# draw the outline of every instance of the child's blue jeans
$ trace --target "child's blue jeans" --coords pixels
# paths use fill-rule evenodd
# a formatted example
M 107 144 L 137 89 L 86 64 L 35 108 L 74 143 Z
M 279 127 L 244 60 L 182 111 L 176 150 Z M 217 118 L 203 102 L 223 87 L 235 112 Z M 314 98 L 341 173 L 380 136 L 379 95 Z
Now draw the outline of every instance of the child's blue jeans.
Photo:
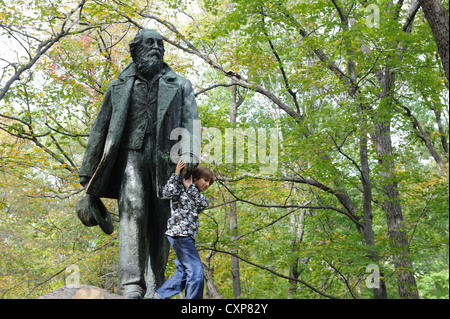
M 175 261 L 176 269 L 175 273 L 157 290 L 154 297 L 160 299 L 168 299 L 185 289 L 186 299 L 203 299 L 204 281 L 204 277 L 203 266 L 195 246 L 195 241 L 190 237 L 175 237 L 167 236 L 170 243 L 177 258 Z

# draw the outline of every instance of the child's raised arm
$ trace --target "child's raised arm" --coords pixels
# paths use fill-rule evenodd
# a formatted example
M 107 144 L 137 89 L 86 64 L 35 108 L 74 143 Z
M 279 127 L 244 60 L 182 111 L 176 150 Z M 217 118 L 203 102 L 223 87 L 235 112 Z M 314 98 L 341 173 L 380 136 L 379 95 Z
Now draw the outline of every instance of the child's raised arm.
M 185 163 L 181 160 L 177 165 L 175 170 L 175 174 L 172 174 L 172 175 L 167 182 L 163 190 L 163 198 L 168 199 L 173 199 L 179 196 L 183 190 L 183 186 L 181 184 L 179 180 L 179 176 L 181 172 L 181 170 L 185 167 Z
M 178 176 L 180 176 L 181 170 L 185 168 L 186 164 L 182 161 L 180 160 L 177 165 L 175 170 L 175 174 Z

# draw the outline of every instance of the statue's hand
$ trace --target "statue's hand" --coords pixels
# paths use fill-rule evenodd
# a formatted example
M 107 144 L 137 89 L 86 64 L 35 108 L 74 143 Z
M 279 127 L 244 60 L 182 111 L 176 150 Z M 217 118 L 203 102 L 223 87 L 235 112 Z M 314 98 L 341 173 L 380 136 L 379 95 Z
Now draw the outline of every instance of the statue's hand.
M 184 178 L 186 179 L 190 177 L 193 173 L 198 165 L 197 163 L 187 163 L 185 167 L 185 171 Z
M 90 180 L 90 178 L 85 176 L 81 176 L 83 177 L 80 177 L 80 181 L 79 181 L 82 186 L 85 187 L 87 186 Z
M 184 170 L 183 178 L 188 178 L 191 176 L 198 165 L 198 160 L 195 159 L 194 155 L 193 155 L 190 153 L 185 153 L 181 156 L 180 160 L 181 160 L 186 164 Z

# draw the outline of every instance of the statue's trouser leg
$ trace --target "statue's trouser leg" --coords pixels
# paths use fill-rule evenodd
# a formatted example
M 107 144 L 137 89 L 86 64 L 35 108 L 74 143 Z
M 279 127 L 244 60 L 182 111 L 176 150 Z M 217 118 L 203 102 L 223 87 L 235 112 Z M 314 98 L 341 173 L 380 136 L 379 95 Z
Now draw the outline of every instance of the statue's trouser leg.
M 132 151 L 127 151 L 120 160 L 125 160 L 125 169 L 122 178 L 122 182 L 118 202 L 118 206 L 120 218 L 119 229 L 119 262 L 118 269 L 119 293 L 123 295 L 133 292 L 137 292 L 143 296 L 145 292 L 145 282 L 144 277 L 147 255 L 147 204 L 148 193 L 144 183 L 146 176 L 146 170 L 143 171 L 140 167 L 144 158 L 142 152 Z
M 155 166 L 154 148 L 150 139 L 146 137 L 143 150 L 137 151 L 125 151 L 119 160 L 125 163 L 118 203 L 120 219 L 119 230 L 119 293 L 137 292 L 144 296 L 147 289 L 147 295 L 152 294 L 164 281 L 164 273 L 170 245 L 167 241 L 165 234 L 167 219 L 170 215 L 170 203 L 166 200 L 157 199 L 156 186 L 154 175 Z M 147 269 L 147 262 L 151 263 L 151 268 Z

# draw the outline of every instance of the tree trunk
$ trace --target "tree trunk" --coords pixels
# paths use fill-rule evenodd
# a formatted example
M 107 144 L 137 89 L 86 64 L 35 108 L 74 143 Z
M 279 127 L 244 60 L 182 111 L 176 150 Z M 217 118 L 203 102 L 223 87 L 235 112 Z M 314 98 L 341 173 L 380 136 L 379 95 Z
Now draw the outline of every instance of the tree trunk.
M 231 272 L 232 276 L 233 296 L 237 299 L 241 298 L 240 270 L 239 259 L 232 255 L 231 258 Z M 236 203 L 230 203 L 230 224 L 231 238 L 234 242 L 238 233 L 237 217 L 236 212 Z M 231 250 L 232 253 L 237 254 L 237 250 L 233 248 Z
M 304 230 L 304 222 L 305 210 L 301 210 L 300 217 L 293 213 L 290 217 L 290 231 L 294 236 L 291 246 L 291 254 L 298 255 L 297 251 L 298 251 L 303 238 Z M 289 271 L 289 277 L 293 278 L 298 279 L 302 271 L 299 268 L 299 258 L 295 257 L 290 266 Z M 298 282 L 290 278 L 289 283 L 288 294 L 287 299 L 294 299 L 294 294 L 297 290 Z
M 442 124 L 441 116 L 441 112 L 438 108 L 433 108 L 434 113 L 435 115 L 436 123 L 438 126 L 439 133 L 443 152 L 446 163 L 450 162 L 449 161 L 449 149 L 444 128 Z
M 223 297 L 213 279 L 213 269 L 208 266 L 204 266 L 205 270 L 204 275 L 205 273 L 206 292 L 206 296 L 210 299 L 223 299 Z
M 235 299 L 241 298 L 240 268 L 239 262 L 238 258 L 232 255 L 231 258 L 231 271 L 232 277 L 233 295 Z M 233 242 L 238 234 L 238 229 L 236 209 L 236 203 L 230 203 L 230 208 L 229 212 L 230 220 L 230 226 L 231 238 Z M 237 99 L 237 86 L 232 86 L 232 92 L 230 110 L 230 123 L 234 124 L 236 121 L 237 110 L 238 106 Z M 230 252 L 237 254 L 237 251 L 233 248 Z M 233 140 L 228 142 L 233 143 Z
M 378 255 L 375 246 L 375 242 L 372 223 L 373 216 L 372 211 L 372 188 L 370 176 L 370 168 L 368 158 L 368 140 L 363 121 L 361 121 L 361 127 L 364 131 L 361 135 L 360 140 L 360 147 L 361 177 L 363 188 L 363 233 L 365 244 L 370 247 L 369 253 L 370 255 L 370 259 L 374 264 L 378 265 Z M 378 283 L 380 284 L 372 286 L 374 299 L 387 299 L 387 292 L 385 283 L 383 278 L 383 274 L 380 270 L 380 277 Z
M 386 212 L 387 218 L 388 232 L 393 250 L 394 264 L 398 285 L 400 297 L 408 299 L 418 299 L 419 297 L 411 263 L 409 255 L 409 244 L 406 231 L 405 231 L 401 206 L 399 202 L 399 194 L 397 181 L 395 179 L 395 163 L 393 159 L 393 153 L 391 135 L 391 123 L 390 119 L 392 104 L 392 95 L 395 77 L 395 73 L 387 67 L 376 72 L 377 77 L 380 84 L 383 89 L 381 102 L 375 118 L 375 131 L 373 134 L 380 170 L 382 181 L 382 189 L 385 197 L 382 203 L 382 208 Z
M 425 16 L 431 28 L 438 50 L 444 69 L 444 71 L 448 81 L 449 81 L 449 19 L 448 14 L 441 0 L 418 0 L 421 6 Z

